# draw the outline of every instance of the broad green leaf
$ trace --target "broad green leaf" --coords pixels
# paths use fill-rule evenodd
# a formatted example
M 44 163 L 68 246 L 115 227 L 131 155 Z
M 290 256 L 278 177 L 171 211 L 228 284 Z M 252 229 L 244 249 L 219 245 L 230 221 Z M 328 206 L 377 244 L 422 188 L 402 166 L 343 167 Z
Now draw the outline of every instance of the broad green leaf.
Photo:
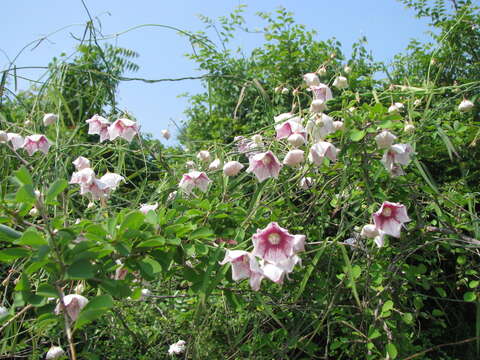
M 43 234 L 42 234 L 35 229 L 34 228 L 30 228 L 25 231 L 21 237 L 21 238 L 17 239 L 14 243 L 18 245 L 26 245 L 30 246 L 37 247 L 45 245 L 49 245 L 46 239 L 44 239 Z
M 19 170 L 15 171 L 14 174 L 17 179 L 21 184 L 25 185 L 29 185 L 33 184 L 33 181 L 31 176 L 29 172 L 25 166 L 22 166 Z
M 363 139 L 366 133 L 364 130 L 352 129 L 352 131 L 350 133 L 350 139 L 355 142 L 357 142 Z
M 388 343 L 386 347 L 387 352 L 391 360 L 396 359 L 398 352 L 396 346 L 392 343 Z
M 475 293 L 473 292 L 466 292 L 463 297 L 465 301 L 470 302 L 471 302 L 475 301 L 477 297 Z
M 95 274 L 95 269 L 93 265 L 87 260 L 83 259 L 78 261 L 67 267 L 66 276 L 67 279 L 72 279 L 76 280 L 93 278 Z
M 46 283 L 43 283 L 39 285 L 36 292 L 36 295 L 46 297 L 58 297 L 58 293 L 54 286 L 50 284 Z
M 36 194 L 35 196 L 33 185 L 29 184 L 28 184 L 20 187 L 20 188 L 17 192 L 15 198 L 16 202 L 21 203 L 25 203 L 32 204 L 36 202 Z
M 163 237 L 157 237 L 149 239 L 148 239 L 142 242 L 137 245 L 138 248 L 143 247 L 159 247 L 165 245 L 166 241 Z
M 202 227 L 202 228 L 197 229 L 190 234 L 189 238 L 192 239 L 209 239 L 215 236 L 212 230 L 206 227 Z
M 66 180 L 62 179 L 58 179 L 50 186 L 46 194 L 45 200 L 46 204 L 51 204 L 55 202 L 57 196 L 68 186 L 68 182 Z
M 88 304 L 85 307 L 80 313 L 75 323 L 75 328 L 77 329 L 99 318 L 109 310 L 113 307 L 113 298 L 109 295 L 100 295 L 90 300 Z
M 384 313 L 393 309 L 394 304 L 393 301 L 389 300 L 388 300 L 383 304 L 382 309 L 382 313 Z
M 16 248 L 10 248 L 0 251 L 0 262 L 10 263 L 20 258 L 28 257 L 31 254 L 29 250 L 22 248 L 18 247 L 14 247 Z
M 139 229 L 144 222 L 145 218 L 144 214 L 139 211 L 133 211 L 127 215 L 121 225 L 120 232 L 124 232 L 128 230 L 134 230 Z
M 160 272 L 161 270 L 161 265 L 155 260 L 150 257 L 147 257 L 139 261 L 139 265 L 142 271 L 143 272 L 148 276 L 153 277 L 153 275 Z
M 1 224 L 0 225 L 0 240 L 9 241 L 13 241 L 21 237 L 22 235 L 23 234 L 5 225 Z

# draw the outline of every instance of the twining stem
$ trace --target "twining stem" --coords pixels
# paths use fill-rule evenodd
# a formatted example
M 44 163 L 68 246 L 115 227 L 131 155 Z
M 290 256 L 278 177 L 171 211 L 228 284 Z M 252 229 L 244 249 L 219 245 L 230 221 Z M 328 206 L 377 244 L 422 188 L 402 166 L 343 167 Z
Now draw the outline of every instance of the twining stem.
M 71 325 L 67 311 L 64 301 L 64 295 L 61 287 L 57 285 L 57 289 L 60 299 L 60 306 L 62 311 L 64 315 L 65 328 L 68 344 L 69 342 L 70 354 L 71 360 L 77 360 L 76 352 L 71 329 Z

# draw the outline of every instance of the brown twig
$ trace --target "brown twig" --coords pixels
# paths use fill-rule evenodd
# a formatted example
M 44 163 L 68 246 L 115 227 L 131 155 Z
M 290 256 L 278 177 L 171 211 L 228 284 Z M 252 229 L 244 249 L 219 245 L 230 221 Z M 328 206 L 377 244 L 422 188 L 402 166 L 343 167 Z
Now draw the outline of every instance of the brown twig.
M 480 337 L 473 337 L 471 338 L 466 339 L 456 342 L 454 342 L 437 345 L 427 349 L 403 359 L 404 360 L 409 360 L 420 357 L 421 356 L 427 353 L 438 349 L 444 347 L 448 346 L 459 345 L 470 342 L 480 339 Z
M 448 235 L 456 235 L 462 240 L 466 242 L 475 245 L 479 245 L 480 247 L 480 240 L 467 236 L 450 229 L 434 227 L 435 226 L 428 226 L 424 229 L 428 232 L 436 232 Z
M 31 308 L 34 307 L 30 304 L 26 306 L 16 314 L 10 319 L 1 327 L 0 328 L 0 333 L 13 321 L 17 318 L 19 317 Z

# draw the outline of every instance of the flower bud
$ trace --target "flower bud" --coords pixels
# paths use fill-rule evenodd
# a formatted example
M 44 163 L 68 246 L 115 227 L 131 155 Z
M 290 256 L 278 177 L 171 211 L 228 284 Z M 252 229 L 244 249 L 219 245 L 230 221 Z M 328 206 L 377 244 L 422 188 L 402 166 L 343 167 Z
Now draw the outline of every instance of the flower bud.
M 292 92 L 292 95 L 297 96 L 299 94 L 299 90 L 298 89 L 294 89 Z
M 313 184 L 313 179 L 310 177 L 303 177 L 300 181 L 300 185 L 299 183 L 300 188 L 304 190 L 308 190 Z
M 316 99 L 312 101 L 310 108 L 310 112 L 315 113 L 320 113 L 326 110 L 327 108 L 325 101 L 324 101 L 321 99 Z
M 48 351 L 45 358 L 47 360 L 53 360 L 58 359 L 65 355 L 65 351 L 60 347 L 56 346 L 52 346 Z
M 285 95 L 289 93 L 289 89 L 285 87 L 283 87 L 281 91 L 281 94 Z
M 384 130 L 379 134 L 375 137 L 375 140 L 379 149 L 386 149 L 393 145 L 393 143 L 397 138 L 397 137 L 388 131 Z
M 185 163 L 186 167 L 190 169 L 194 169 L 195 167 L 196 166 L 194 161 L 188 160 L 190 161 L 188 161 Z
M 168 196 L 167 199 L 168 203 L 169 201 L 173 201 L 175 198 L 177 194 L 177 191 L 175 191 L 171 192 Z
M 171 135 L 171 134 L 168 129 L 165 129 L 161 130 L 161 133 L 164 139 L 165 138 L 166 140 L 170 139 Z
M 0 306 L 0 318 L 4 317 L 8 315 L 8 309 L 6 307 L 2 306 Z
M 28 120 L 27 119 L 24 123 L 24 126 L 29 127 L 33 124 L 32 121 Z
M 8 136 L 6 132 L 0 130 L 0 143 L 4 143 L 8 141 Z
M 422 101 L 421 99 L 416 99 L 413 104 L 416 108 L 417 106 L 421 105 Z
M 282 87 L 280 86 L 276 87 L 275 86 L 274 92 L 277 93 L 281 93 L 282 89 Z
M 458 109 L 459 111 L 463 112 L 467 112 L 472 110 L 474 106 L 474 104 L 472 101 L 465 99 L 459 104 Z
M 78 218 L 76 219 L 74 224 L 76 225 L 80 224 L 81 220 L 82 219 Z
M 256 134 L 252 136 L 252 140 L 255 144 L 260 145 L 262 144 L 263 139 L 261 135 L 260 134 Z
M 374 238 L 379 235 L 379 231 L 378 230 L 374 224 L 368 224 L 364 226 L 363 227 L 361 231 L 360 236 L 364 238 Z
M 151 296 L 151 292 L 150 290 L 145 288 L 141 290 L 141 298 L 142 300 L 147 297 Z
M 197 155 L 197 158 L 202 161 L 206 162 L 210 161 L 211 157 L 209 151 L 205 150 L 201 150 Z
M 57 122 L 58 118 L 58 115 L 51 113 L 46 113 L 43 118 L 43 122 L 44 126 L 48 126 Z
M 294 167 L 298 165 L 303 162 L 304 162 L 304 151 L 302 150 L 296 149 L 288 152 L 286 156 L 283 161 L 283 164 Z
M 294 147 L 298 147 L 303 145 L 305 143 L 305 139 L 301 134 L 295 133 L 294 133 L 287 138 L 288 143 Z
M 42 195 L 40 191 L 39 190 L 35 190 L 34 193 L 37 199 L 40 199 Z
M 339 89 L 344 89 L 348 87 L 348 81 L 346 77 L 342 76 L 339 76 L 334 80 L 333 85 L 333 86 Z
M 327 74 L 327 70 L 325 66 L 323 66 L 319 68 L 317 72 L 318 75 L 322 77 L 326 75 Z
M 39 212 L 37 208 L 35 207 L 34 207 L 29 211 L 29 215 L 33 217 L 34 217 L 38 216 Z
M 346 74 L 350 74 L 352 69 L 351 68 L 350 66 L 346 65 L 345 65 L 344 69 L 343 69 L 345 73 Z
M 334 131 L 343 130 L 344 128 L 344 122 L 342 121 L 335 121 L 331 124 L 333 124 L 333 127 Z
M 407 133 L 411 133 L 415 131 L 415 126 L 411 123 L 406 123 L 404 127 L 404 132 Z
M 95 203 L 93 202 L 89 202 L 87 206 L 88 209 L 90 209 L 94 207 L 95 207 Z
M 223 171 L 226 176 L 236 176 L 244 167 L 244 165 L 237 161 L 230 161 L 226 163 L 223 168 Z
M 221 162 L 220 159 L 216 159 L 210 163 L 208 168 L 210 169 L 208 170 L 214 171 L 219 170 L 221 166 Z

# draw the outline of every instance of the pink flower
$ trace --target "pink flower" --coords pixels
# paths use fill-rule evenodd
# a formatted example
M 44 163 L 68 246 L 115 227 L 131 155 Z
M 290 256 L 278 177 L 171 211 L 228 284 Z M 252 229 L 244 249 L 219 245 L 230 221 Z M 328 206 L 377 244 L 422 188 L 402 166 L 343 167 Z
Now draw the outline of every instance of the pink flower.
M 257 229 L 257 234 L 254 234 L 252 238 L 254 247 L 252 253 L 266 261 L 273 263 L 278 263 L 285 260 L 294 255 L 294 250 L 295 246 L 299 247 L 302 245 L 297 245 L 298 240 L 285 229 L 281 227 L 275 222 L 271 222 L 264 230 Z
M 323 159 L 326 157 L 332 161 L 336 161 L 337 154 L 339 151 L 334 145 L 328 142 L 320 141 L 312 146 L 310 150 L 309 158 L 310 162 L 314 163 L 316 165 L 320 165 L 323 163 Z
M 375 140 L 379 149 L 387 149 L 393 145 L 393 143 L 397 138 L 397 137 L 387 130 L 384 130 L 375 137 Z
M 108 172 L 99 179 L 104 185 L 105 183 L 105 188 L 109 190 L 108 191 L 112 190 L 112 191 L 116 189 L 120 183 L 120 182 L 124 180 L 124 177 L 118 174 Z
M 7 137 L 8 141 L 10 141 L 12 145 L 14 150 L 16 150 L 23 147 L 25 140 L 21 135 L 14 133 L 7 133 Z
M 76 321 L 80 312 L 88 303 L 88 299 L 81 295 L 75 294 L 70 294 L 63 297 L 63 303 L 68 315 L 72 321 Z M 62 312 L 63 308 L 59 302 L 54 311 L 56 315 L 60 314 Z
M 408 165 L 410 161 L 410 157 L 413 153 L 413 150 L 410 144 L 395 144 L 390 147 L 385 153 L 381 161 L 384 165 L 387 170 L 394 176 L 403 175 L 403 171 L 399 165 Z
M 39 134 L 34 134 L 36 135 L 31 135 L 26 137 L 24 142 L 23 147 L 31 157 L 35 152 L 39 151 L 43 153 L 43 154 L 47 154 L 50 147 L 50 144 L 47 138 L 43 135 Z
M 244 165 L 237 161 L 230 161 L 226 163 L 223 168 L 223 171 L 226 176 L 234 176 L 238 174 L 244 167 Z
M 297 119 L 302 119 L 298 118 L 294 118 L 283 123 L 275 126 L 276 134 L 277 132 L 276 138 L 279 139 L 287 138 L 293 134 L 299 134 L 303 136 L 304 137 L 306 137 L 306 132 L 304 128 L 301 123 L 301 122 L 294 120 Z
M 86 168 L 90 168 L 90 162 L 87 158 L 80 156 L 77 159 L 72 162 L 74 165 L 77 171 L 79 171 Z
M 400 236 L 400 231 L 403 223 L 408 222 L 411 220 L 408 216 L 404 205 L 397 203 L 393 203 L 385 201 L 377 212 L 373 214 L 373 219 L 376 227 L 378 231 L 382 231 L 386 234 L 399 238 Z
M 51 113 L 46 113 L 43 118 L 43 122 L 45 126 L 48 126 L 55 123 L 58 119 L 58 115 Z
M 207 162 L 209 162 L 211 158 L 211 156 L 208 150 L 202 150 L 197 154 L 197 158 L 202 161 Z
M 108 132 L 110 140 L 114 140 L 118 137 L 122 137 L 129 142 L 131 142 L 133 138 L 139 131 L 137 123 L 131 120 L 124 118 L 120 118 L 108 127 Z
M 317 142 L 323 139 L 331 133 L 335 131 L 333 118 L 325 114 L 315 115 L 315 120 L 309 120 L 307 124 L 307 130 L 313 141 L 313 142 Z
M 286 259 L 277 263 L 273 263 L 265 262 L 262 264 L 261 269 L 265 277 L 274 282 L 278 284 L 283 284 L 283 281 L 286 275 L 292 272 L 294 267 L 298 263 L 302 261 L 298 256 L 294 255 Z
M 96 134 L 100 135 L 100 142 L 102 142 L 109 139 L 109 134 L 108 129 L 111 124 L 108 120 L 101 116 L 97 114 L 96 114 L 90 119 L 86 120 L 86 121 L 89 125 L 88 134 Z
M 167 140 L 170 139 L 171 135 L 168 129 L 165 129 L 161 130 L 161 133 L 163 137 Z
M 150 211 L 155 211 L 158 207 L 158 203 L 153 203 L 155 204 L 142 204 L 140 208 L 140 210 L 143 214 L 147 214 Z
M 73 173 L 69 183 L 72 184 L 88 184 L 92 183 L 95 178 L 95 173 L 91 168 L 87 167 Z
M 253 290 L 258 291 L 260 287 L 261 282 L 264 276 L 262 271 L 259 266 L 257 259 L 252 254 L 245 251 L 239 250 L 227 250 L 224 259 L 219 265 L 223 265 L 229 262 L 232 266 L 232 279 L 236 281 L 244 279 L 249 278 L 249 283 Z
M 314 100 L 315 99 L 321 100 L 325 102 L 333 98 L 333 96 L 331 90 L 327 85 L 320 83 L 319 85 L 315 86 L 310 86 L 309 88 L 313 93 Z
M 280 170 L 282 166 L 276 157 L 270 150 L 266 152 L 257 154 L 249 158 L 249 162 L 250 160 L 249 166 L 246 171 L 249 172 L 253 172 L 257 178 L 259 182 L 262 182 L 268 178 L 273 177 L 277 178 L 279 174 Z
M 288 152 L 285 157 L 283 161 L 283 164 L 294 167 L 298 165 L 304 161 L 304 151 L 302 150 L 296 149 Z
M 199 188 L 203 192 L 207 192 L 208 186 L 211 181 L 208 177 L 205 172 L 191 171 L 191 172 L 184 174 L 179 184 L 179 186 L 185 193 L 190 194 L 194 188 Z
M 287 140 L 289 144 L 296 148 L 302 146 L 306 141 L 305 137 L 302 135 L 298 133 L 293 133 L 295 134 L 290 135 Z
M 89 193 L 91 194 L 93 199 L 97 200 L 105 198 L 109 190 L 106 184 L 99 180 L 95 178 L 93 178 L 91 182 L 80 183 L 80 193 L 81 195 L 85 195 Z
M 320 85 L 320 81 L 318 75 L 315 73 L 308 73 L 304 75 L 303 74 L 303 79 L 306 83 L 307 86 L 318 86 Z
M 313 179 L 310 177 L 303 177 L 300 181 L 299 185 L 301 189 L 306 190 L 308 190 L 313 184 Z

